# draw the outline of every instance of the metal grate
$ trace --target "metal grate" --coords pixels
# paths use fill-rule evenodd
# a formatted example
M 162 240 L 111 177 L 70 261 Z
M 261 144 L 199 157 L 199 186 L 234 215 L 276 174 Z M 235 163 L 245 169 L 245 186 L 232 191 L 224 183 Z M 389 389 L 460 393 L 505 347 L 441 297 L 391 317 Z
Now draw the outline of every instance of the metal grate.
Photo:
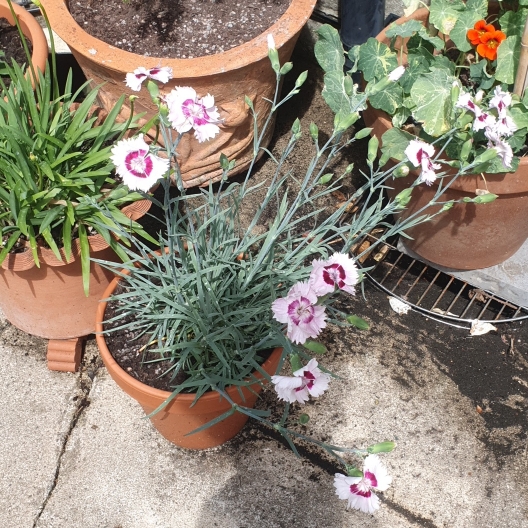
M 466 282 L 434 268 L 401 252 L 393 244 L 384 244 L 369 252 L 368 245 L 374 239 L 372 235 L 368 235 L 357 246 L 356 254 L 364 253 L 359 259 L 361 266 L 365 269 L 367 278 L 379 289 L 409 305 L 413 309 L 439 321 L 461 328 L 469 328 L 474 320 L 493 324 L 520 321 L 528 318 L 528 308 L 518 306 L 498 296 L 492 292 L 477 288 Z

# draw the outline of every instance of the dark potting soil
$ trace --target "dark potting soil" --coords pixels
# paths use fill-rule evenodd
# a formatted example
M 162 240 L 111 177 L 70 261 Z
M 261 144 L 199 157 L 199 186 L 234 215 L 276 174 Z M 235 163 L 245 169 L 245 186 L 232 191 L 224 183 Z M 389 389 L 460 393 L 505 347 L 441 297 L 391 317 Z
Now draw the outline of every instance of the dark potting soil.
M 89 34 L 120 49 L 147 56 L 177 58 L 191 58 L 223 52 L 249 41 L 264 32 L 279 19 L 290 5 L 291 0 L 156 0 L 149 1 L 139 0 L 71 0 L 69 4 L 71 14 L 80 26 Z
M 4 55 L 0 57 L 0 67 L 3 61 L 11 66 L 13 58 L 19 65 L 28 64 L 27 57 L 17 27 L 12 25 L 4 18 L 0 18 L 0 51 L 3 51 Z M 30 54 L 32 51 L 32 46 L 30 41 L 26 40 Z M 10 82 L 9 78 L 3 77 L 6 86 L 9 86 Z
M 179 372 L 173 380 L 170 374 L 163 376 L 163 373 L 172 367 L 173 363 L 167 360 L 157 361 L 160 355 L 148 353 L 149 338 L 132 326 L 125 329 L 118 329 L 105 334 L 106 344 L 110 352 L 120 367 L 137 380 L 145 384 L 158 389 L 172 392 L 175 386 L 184 381 L 188 376 L 183 372 Z M 104 326 L 105 330 L 112 330 L 134 321 L 134 316 L 127 315 L 116 321 L 109 321 L 120 313 L 118 301 L 109 301 L 106 306 L 104 318 L 105 322 Z M 263 351 L 259 354 L 265 361 L 270 356 L 273 349 Z M 116 289 L 116 294 L 124 292 L 125 288 L 119 283 Z

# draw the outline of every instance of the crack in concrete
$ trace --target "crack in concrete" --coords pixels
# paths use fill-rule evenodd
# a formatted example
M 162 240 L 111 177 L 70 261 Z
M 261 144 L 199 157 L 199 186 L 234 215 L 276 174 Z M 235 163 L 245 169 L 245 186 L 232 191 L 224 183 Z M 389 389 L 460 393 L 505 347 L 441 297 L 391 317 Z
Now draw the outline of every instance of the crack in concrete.
M 102 365 L 97 356 L 89 358 L 83 352 L 79 374 L 79 388 L 81 395 L 75 396 L 74 399 L 76 406 L 68 428 L 63 438 L 58 456 L 52 483 L 33 522 L 32 528 L 36 528 L 39 521 L 58 483 L 61 468 L 62 460 L 72 433 L 84 411 L 91 404 L 90 395 L 94 379 Z

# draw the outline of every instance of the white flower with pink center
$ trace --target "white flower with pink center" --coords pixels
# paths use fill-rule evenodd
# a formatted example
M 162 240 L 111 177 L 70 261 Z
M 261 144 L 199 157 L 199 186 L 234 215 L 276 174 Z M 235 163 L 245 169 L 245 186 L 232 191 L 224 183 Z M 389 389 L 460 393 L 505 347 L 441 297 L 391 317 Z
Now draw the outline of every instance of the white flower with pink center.
M 194 129 L 196 138 L 199 142 L 203 142 L 214 137 L 219 131 L 217 124 L 221 122 L 216 106 L 214 106 L 214 97 L 209 94 L 202 98 L 198 97 L 196 91 L 190 87 L 177 87 L 166 96 L 166 101 L 169 111 L 168 118 L 173 128 L 180 133 L 184 133 Z
M 512 118 L 505 114 L 499 118 L 493 126 L 494 131 L 499 135 L 504 137 L 508 137 L 512 135 L 517 129 L 517 127 Z
M 156 67 L 149 70 L 149 77 L 152 79 L 165 84 L 172 78 L 172 68 L 168 67 Z
M 357 268 L 353 260 L 348 255 L 341 253 L 335 253 L 327 261 L 318 260 L 314 260 L 312 264 L 313 268 L 309 281 L 312 288 L 317 296 L 322 296 L 334 291 L 336 287 L 351 294 L 355 294 L 355 286 L 359 280 L 359 276 Z
M 326 318 L 324 306 L 317 306 L 317 296 L 308 282 L 298 282 L 289 291 L 286 297 L 275 300 L 272 305 L 273 314 L 275 319 L 282 323 L 287 323 L 287 336 L 292 342 L 300 344 L 304 343 L 309 338 L 316 337 L 326 325 Z
M 379 497 L 371 490 L 384 491 L 388 488 L 392 481 L 392 477 L 388 475 L 387 470 L 377 455 L 369 455 L 365 458 L 363 472 L 363 477 L 352 477 L 341 474 L 335 474 L 334 485 L 336 489 L 336 493 L 340 499 L 347 500 L 347 508 L 353 508 L 371 514 L 378 510 L 380 505 Z
M 492 148 L 496 150 L 498 156 L 506 167 L 511 168 L 513 158 L 513 154 L 511 146 L 506 142 L 502 139 L 496 131 L 492 129 L 486 129 L 485 135 L 488 140 L 488 148 Z
M 413 165 L 417 167 L 420 166 L 422 170 L 420 178 L 423 183 L 424 181 L 427 185 L 431 185 L 437 178 L 435 171 L 441 168 L 441 165 L 431 161 L 431 157 L 435 155 L 435 150 L 433 146 L 420 140 L 416 139 L 417 140 L 411 140 L 408 146 L 405 150 L 405 154 Z
M 457 102 L 455 106 L 459 108 L 463 108 L 472 111 L 476 118 L 480 116 L 482 112 L 481 108 L 473 101 L 471 94 L 467 93 L 462 93 L 459 97 Z
M 496 122 L 496 117 L 491 114 L 485 112 L 481 112 L 475 119 L 473 123 L 473 130 L 476 131 L 482 130 L 488 128 L 495 126 Z
M 494 91 L 494 95 L 489 104 L 490 108 L 496 108 L 498 112 L 500 117 L 504 116 L 507 108 L 511 105 L 512 101 L 512 96 L 510 92 L 503 91 L 501 87 L 497 86 Z
M 303 404 L 308 401 L 310 396 L 315 397 L 319 397 L 327 390 L 331 376 L 321 371 L 318 367 L 318 363 L 315 359 L 311 359 L 308 364 L 293 373 L 293 377 L 276 375 L 272 376 L 271 379 L 275 386 L 279 399 L 292 403 L 296 401 L 301 404 Z
M 167 83 L 172 77 L 172 68 L 168 67 L 157 67 L 149 69 L 142 67 L 138 67 L 134 72 L 126 74 L 126 86 L 135 91 L 140 91 L 143 82 L 149 78 L 150 78 L 163 83 Z
M 142 133 L 134 138 L 120 140 L 112 149 L 112 154 L 110 158 L 116 167 L 116 172 L 123 179 L 123 183 L 131 190 L 139 190 L 147 192 L 154 186 L 157 181 L 163 177 L 169 168 L 169 161 L 150 153 L 149 146 L 144 140 Z
M 127 87 L 134 91 L 140 91 L 142 84 L 148 77 L 148 70 L 143 67 L 138 67 L 131 73 L 127 73 L 125 82 Z

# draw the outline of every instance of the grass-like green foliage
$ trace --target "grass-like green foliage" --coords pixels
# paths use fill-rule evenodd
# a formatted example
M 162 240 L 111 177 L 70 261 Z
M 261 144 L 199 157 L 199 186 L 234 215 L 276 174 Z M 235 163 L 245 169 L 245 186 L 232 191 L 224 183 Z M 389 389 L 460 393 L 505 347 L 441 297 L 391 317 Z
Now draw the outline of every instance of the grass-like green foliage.
M 17 243 L 28 241 L 36 264 L 40 265 L 37 248 L 39 244 L 46 244 L 60 260 L 60 249 L 70 258 L 73 238 L 79 238 L 85 291 L 88 291 L 89 271 L 89 234 L 98 233 L 125 259 L 125 254 L 111 233 L 119 226 L 143 234 L 141 226 L 127 217 L 118 208 L 143 197 L 137 193 L 130 193 L 127 188 L 112 177 L 114 168 L 109 158 L 113 142 L 120 137 L 132 126 L 133 122 L 117 122 L 116 118 L 124 102 L 124 95 L 117 103 L 102 123 L 97 121 L 98 115 L 91 108 L 96 102 L 97 88 L 88 91 L 80 103 L 74 105 L 88 85 L 87 82 L 73 94 L 71 69 L 68 75 L 62 96 L 56 79 L 51 70 L 56 71 L 55 56 L 52 52 L 53 69 L 48 63 L 44 73 L 35 71 L 28 54 L 30 76 L 18 63 L 5 64 L 5 72 L 11 80 L 10 88 L 0 79 L 0 252 L 0 264 Z M 30 79 L 37 74 L 39 81 L 34 90 Z M 102 204 L 110 214 L 102 215 L 98 206 Z

